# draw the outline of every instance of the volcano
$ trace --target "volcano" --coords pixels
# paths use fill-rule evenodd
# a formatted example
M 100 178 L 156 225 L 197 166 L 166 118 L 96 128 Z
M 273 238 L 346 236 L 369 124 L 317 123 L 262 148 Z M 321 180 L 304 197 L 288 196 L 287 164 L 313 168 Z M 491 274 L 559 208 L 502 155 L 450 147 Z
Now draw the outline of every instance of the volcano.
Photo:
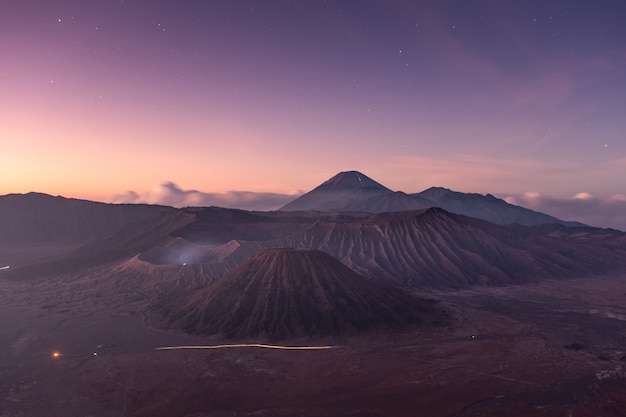
M 339 173 L 312 190 L 299 197 L 293 201 L 280 208 L 281 211 L 344 211 L 348 205 L 353 205 L 376 196 L 383 196 L 394 193 L 391 190 L 363 174 L 357 171 L 348 171 Z
M 297 337 L 352 334 L 369 329 L 397 328 L 422 322 L 432 309 L 431 303 L 394 288 L 370 281 L 356 273 L 328 254 L 315 250 L 291 249 L 268 249 L 257 254 L 212 286 L 182 299 L 169 300 L 152 308 L 150 321 L 158 326 L 177 328 L 192 334 L 218 334 L 231 338 L 256 338 L 281 339 Z

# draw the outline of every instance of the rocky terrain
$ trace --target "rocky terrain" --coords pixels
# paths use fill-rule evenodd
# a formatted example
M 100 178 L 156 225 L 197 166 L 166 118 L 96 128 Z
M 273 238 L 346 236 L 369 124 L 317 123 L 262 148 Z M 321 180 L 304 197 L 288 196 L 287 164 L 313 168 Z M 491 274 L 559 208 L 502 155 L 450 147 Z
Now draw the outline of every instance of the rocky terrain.
M 366 278 L 402 288 L 464 288 L 468 286 L 497 286 L 539 281 L 543 279 L 613 274 L 626 271 L 626 254 L 622 248 L 623 233 L 604 229 L 537 226 L 497 225 L 480 220 L 453 214 L 437 208 L 404 212 L 372 213 L 281 212 L 253 212 L 216 208 L 190 208 L 163 213 L 158 217 L 131 225 L 103 239 L 84 245 L 71 254 L 57 260 L 13 269 L 7 275 L 20 279 L 68 273 L 78 268 L 104 268 L 106 276 L 101 285 L 118 287 L 141 286 L 142 292 L 165 295 L 166 289 L 155 282 L 163 275 L 170 283 L 177 282 L 172 291 L 191 290 L 206 287 L 263 249 L 281 248 L 313 249 L 324 251 Z
M 622 416 L 626 414 L 626 279 L 626 233 L 552 220 L 508 205 L 492 197 L 432 189 L 419 196 L 393 192 L 356 172 L 343 173 L 318 191 L 326 196 L 317 201 L 358 211 L 325 211 L 323 206 L 300 211 L 259 212 L 208 207 L 178 209 L 154 206 L 108 205 L 34 194 L 0 197 L 0 352 L 0 415 L 9 417 L 148 416 L 200 417 L 301 416 L 307 417 L 488 416 Z M 496 223 L 441 209 L 501 217 Z M 412 202 L 436 201 L 440 207 L 411 208 Z

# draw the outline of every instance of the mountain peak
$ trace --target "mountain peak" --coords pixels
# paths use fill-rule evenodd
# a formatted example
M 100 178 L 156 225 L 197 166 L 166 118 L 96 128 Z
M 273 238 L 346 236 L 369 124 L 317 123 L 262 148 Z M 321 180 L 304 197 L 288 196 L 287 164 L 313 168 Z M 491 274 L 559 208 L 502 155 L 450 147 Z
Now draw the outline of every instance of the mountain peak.
M 393 193 L 391 190 L 358 171 L 345 171 L 339 173 L 312 190 L 284 206 L 279 210 L 284 211 L 337 211 L 344 210 L 347 206 L 374 196 L 384 195 Z
M 443 198 L 454 194 L 455 192 L 447 188 L 443 187 L 431 187 L 421 192 L 416 194 L 414 194 L 428 199 L 434 202 L 436 202 Z
M 343 190 L 341 191 L 350 190 L 352 191 L 357 190 L 367 191 L 369 193 L 388 193 L 392 192 L 391 190 L 361 173 L 357 171 L 345 171 L 339 173 L 313 190 Z

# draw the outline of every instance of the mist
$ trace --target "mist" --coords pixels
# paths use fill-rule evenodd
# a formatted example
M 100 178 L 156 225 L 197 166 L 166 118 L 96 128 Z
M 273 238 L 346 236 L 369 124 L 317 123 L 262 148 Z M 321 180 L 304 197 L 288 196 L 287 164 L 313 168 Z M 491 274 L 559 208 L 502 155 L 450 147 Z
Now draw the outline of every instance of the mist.
M 112 203 L 128 203 L 137 204 L 142 203 L 164 205 L 180 208 L 185 207 L 200 206 L 204 207 L 213 206 L 250 210 L 269 211 L 275 210 L 296 198 L 303 193 L 286 194 L 263 192 L 240 191 L 234 190 L 221 193 L 208 193 L 195 190 L 184 190 L 173 182 L 167 181 L 141 194 L 134 191 L 130 191 L 112 196 L 107 202 Z
M 602 198 L 596 197 L 589 193 L 580 193 L 568 198 L 557 198 L 537 193 L 529 192 L 521 194 L 504 196 L 501 197 L 509 203 L 521 206 L 552 215 L 565 220 L 578 221 L 591 226 L 616 229 L 626 231 L 626 195 L 620 194 L 613 195 L 608 198 Z

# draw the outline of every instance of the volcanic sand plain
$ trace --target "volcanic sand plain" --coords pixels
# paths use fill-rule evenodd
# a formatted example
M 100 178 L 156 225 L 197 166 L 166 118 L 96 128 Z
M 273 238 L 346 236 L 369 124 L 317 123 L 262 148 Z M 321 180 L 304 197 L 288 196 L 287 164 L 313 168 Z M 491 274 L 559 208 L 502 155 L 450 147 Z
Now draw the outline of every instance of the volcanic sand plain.
M 626 416 L 626 276 L 564 280 L 505 287 L 477 288 L 460 291 L 417 291 L 420 296 L 438 300 L 437 305 L 450 319 L 396 331 L 373 331 L 354 336 L 280 340 L 281 345 L 330 345 L 332 349 L 292 351 L 274 350 L 251 347 L 163 351 L 155 349 L 164 346 L 267 342 L 263 340 L 228 340 L 215 336 L 194 336 L 154 329 L 145 324 L 146 301 L 93 290 L 88 284 L 90 276 L 15 281 L 3 279 L 0 275 L 0 415 L 9 417 L 100 416 L 349 416 L 353 417 L 412 416 Z

